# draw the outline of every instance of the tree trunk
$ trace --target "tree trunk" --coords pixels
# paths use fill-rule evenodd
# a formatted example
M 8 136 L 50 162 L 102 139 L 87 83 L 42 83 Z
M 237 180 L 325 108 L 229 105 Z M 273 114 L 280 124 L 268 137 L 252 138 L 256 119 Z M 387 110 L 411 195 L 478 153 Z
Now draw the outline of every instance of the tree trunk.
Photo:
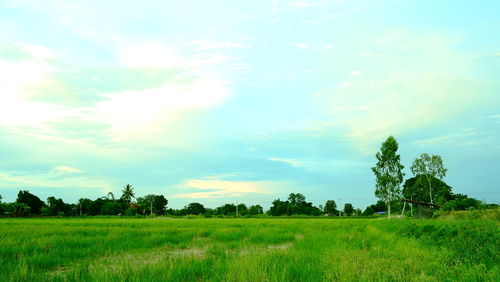
M 428 175 L 426 175 L 426 177 L 428 181 L 429 186 L 430 198 L 430 203 L 433 204 L 432 193 L 432 187 L 430 179 Z

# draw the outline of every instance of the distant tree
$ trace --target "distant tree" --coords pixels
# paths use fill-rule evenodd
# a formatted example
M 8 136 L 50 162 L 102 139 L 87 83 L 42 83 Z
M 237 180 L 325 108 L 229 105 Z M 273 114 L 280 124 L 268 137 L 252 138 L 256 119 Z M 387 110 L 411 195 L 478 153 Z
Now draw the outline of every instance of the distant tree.
M 79 216 L 80 215 L 85 214 L 90 214 L 90 210 L 93 203 L 93 201 L 89 199 L 85 198 L 82 198 L 78 200 L 78 207 L 77 207 Z
M 122 190 L 122 194 L 121 199 L 124 200 L 126 205 L 128 206 L 133 198 L 135 198 L 134 188 L 133 188 L 131 184 L 128 184 L 124 186 Z
M 23 202 L 19 202 L 15 201 L 17 202 L 12 203 L 11 209 L 12 211 L 12 215 L 15 217 L 23 217 L 29 215 L 31 207 L 30 209 L 29 205 Z
M 335 201 L 333 200 L 327 200 L 324 207 L 324 212 L 329 215 L 334 215 L 338 214 L 338 210 L 335 208 L 337 207 Z
M 110 201 L 106 202 L 102 205 L 101 212 L 102 215 L 119 215 L 121 212 L 121 208 L 120 204 L 114 201 Z
M 148 211 L 149 214 L 164 214 L 166 209 L 166 205 L 168 204 L 168 200 L 162 195 L 147 194 L 146 196 L 137 198 L 137 202 L 143 211 Z
M 353 213 L 354 209 L 351 203 L 346 203 L 344 206 L 344 212 L 347 216 L 351 216 Z
M 402 192 L 403 196 L 407 199 L 413 200 L 421 202 L 430 203 L 430 196 L 428 187 L 428 181 L 426 175 L 417 175 L 417 176 L 410 178 L 406 180 L 403 186 Z M 443 181 L 435 177 L 431 177 L 431 182 L 433 193 L 433 199 L 436 204 L 441 205 L 448 201 L 453 199 L 452 187 L 448 185 Z
M 374 210 L 372 206 L 367 206 L 365 210 L 363 211 L 362 215 L 365 216 L 369 216 L 374 214 Z
M 108 201 L 109 200 L 115 201 L 115 198 L 113 193 L 112 192 L 108 192 L 107 197 Z
M 482 202 L 478 200 L 473 198 L 469 198 L 467 195 L 461 194 L 452 195 L 453 199 L 447 202 L 443 205 L 444 210 L 464 210 L 475 209 L 479 208 L 482 203 Z
M 88 211 L 89 215 L 97 215 L 101 214 L 102 209 L 103 205 L 108 201 L 101 199 L 103 198 L 98 198 L 94 201 L 92 201 Z
M 26 189 L 26 191 L 19 191 L 16 202 L 26 204 L 29 208 L 29 212 L 35 214 L 40 214 L 41 212 L 42 207 L 45 205 L 43 201 L 39 198 L 33 194 L 29 193 Z
M 288 198 L 288 200 L 290 203 L 290 204 L 299 206 L 300 205 L 304 203 L 305 203 L 305 196 L 300 193 L 291 193 Z
M 67 212 L 65 204 L 62 199 L 56 199 L 56 198 L 52 196 L 47 198 L 47 202 L 48 204 L 47 208 L 44 212 L 48 213 L 43 215 L 46 215 L 53 216 L 60 215 L 64 215 L 66 211 Z
M 277 199 L 272 202 L 272 205 L 268 212 L 269 215 L 276 216 L 286 215 L 288 212 L 290 203 L 287 201 L 282 201 L 279 199 Z
M 187 205 L 184 209 L 184 214 L 189 215 L 189 214 L 194 215 L 200 215 L 205 213 L 206 211 L 205 207 L 202 204 L 198 203 L 194 202 L 196 203 L 191 203 Z
M 412 173 L 416 176 L 423 175 L 427 181 L 429 192 L 430 203 L 433 204 L 433 189 L 432 182 L 433 178 L 437 178 L 441 181 L 446 175 L 447 169 L 443 165 L 442 158 L 438 155 L 434 155 L 430 156 L 424 152 L 420 157 L 415 159 L 411 166 Z
M 254 215 L 263 214 L 263 210 L 262 206 L 258 205 L 253 205 L 249 207 L 248 212 L 250 215 Z
M 401 170 L 405 167 L 400 162 L 400 156 L 397 152 L 398 148 L 398 144 L 396 140 L 393 136 L 389 136 L 382 145 L 380 151 L 376 155 L 377 161 L 376 166 L 372 168 L 372 170 L 376 178 L 376 186 L 375 195 L 379 198 L 387 202 L 389 219 L 391 214 L 391 202 L 399 197 L 400 193 L 400 186 L 403 181 L 404 174 Z
M 244 216 L 248 214 L 248 210 L 247 206 L 243 203 L 241 203 L 237 205 L 238 209 L 237 210 L 237 216 Z
M 225 205 L 216 208 L 216 214 L 218 215 L 235 216 L 236 214 L 236 205 L 232 204 L 223 204 Z
M 372 205 L 374 212 L 384 212 L 388 210 L 387 204 L 386 202 L 382 200 L 378 200 L 375 205 Z

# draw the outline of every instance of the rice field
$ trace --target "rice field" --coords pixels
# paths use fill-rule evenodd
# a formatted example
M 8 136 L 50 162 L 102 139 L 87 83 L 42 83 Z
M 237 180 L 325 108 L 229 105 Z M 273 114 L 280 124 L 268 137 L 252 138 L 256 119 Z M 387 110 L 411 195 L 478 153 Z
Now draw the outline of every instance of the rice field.
M 382 280 L 425 281 L 500 281 L 499 256 L 500 242 L 499 221 L 490 219 L 478 220 L 436 220 L 330 219 L 325 218 L 307 219 L 266 218 L 226 219 L 98 218 L 42 218 L 38 219 L 0 219 L 0 281 L 229 281 L 378 281 Z

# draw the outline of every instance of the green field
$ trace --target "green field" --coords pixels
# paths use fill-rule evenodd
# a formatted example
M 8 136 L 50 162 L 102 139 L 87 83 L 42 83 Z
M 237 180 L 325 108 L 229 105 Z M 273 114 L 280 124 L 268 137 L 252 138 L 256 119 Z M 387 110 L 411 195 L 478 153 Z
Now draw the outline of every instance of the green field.
M 54 218 L 50 219 L 0 219 L 0 281 L 50 281 L 79 280 L 102 281 L 110 280 L 147 281 L 244 281 L 405 280 L 420 281 L 473 280 L 500 281 L 499 257 L 500 243 L 499 221 L 493 220 L 430 220 L 342 219 L 212 219 L 112 218 Z

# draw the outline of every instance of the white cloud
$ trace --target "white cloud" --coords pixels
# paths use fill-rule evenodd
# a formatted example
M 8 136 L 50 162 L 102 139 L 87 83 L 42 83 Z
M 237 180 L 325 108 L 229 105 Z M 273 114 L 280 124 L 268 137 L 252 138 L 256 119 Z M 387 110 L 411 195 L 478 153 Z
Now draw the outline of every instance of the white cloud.
M 30 54 L 30 55 L 36 59 L 40 59 L 43 60 L 48 59 L 52 59 L 58 57 L 57 53 L 53 50 L 47 47 L 40 45 L 36 45 L 19 43 L 14 45 L 18 47 L 23 50 Z
M 28 91 L 46 80 L 50 74 L 54 72 L 56 68 L 48 63 L 39 61 L 36 58 L 26 59 L 19 62 L 13 62 L 0 58 L 0 125 L 9 126 L 40 126 L 45 122 L 59 118 L 65 115 L 64 108 L 45 103 L 40 103 L 29 101 Z M 44 55 L 37 54 L 43 57 Z
M 170 68 L 189 67 L 193 63 L 189 61 L 177 54 L 175 50 L 156 43 L 148 43 L 146 44 L 129 45 L 118 50 L 117 54 L 121 63 L 130 68 L 163 68 L 167 69 Z
M 491 99 L 491 91 L 480 82 L 474 80 L 474 57 L 453 50 L 454 40 L 436 35 L 422 35 L 396 32 L 377 38 L 371 46 L 372 52 L 379 56 L 359 59 L 354 64 L 368 70 L 378 70 L 369 76 L 361 76 L 359 71 L 351 71 L 351 75 L 357 75 L 355 83 L 344 81 L 329 89 L 325 89 L 317 96 L 329 117 L 329 121 L 325 125 L 325 130 L 335 129 L 344 131 L 347 137 L 351 138 L 361 151 L 371 154 L 378 143 L 389 135 L 397 135 L 426 126 L 444 121 Z M 361 48 L 367 43 L 363 41 L 359 43 Z M 356 45 L 350 44 L 349 48 L 356 49 Z M 340 59 L 335 63 L 342 64 Z
M 109 180 L 93 176 L 87 176 L 80 174 L 67 173 L 63 174 L 56 170 L 54 171 L 39 173 L 31 173 L 21 172 L 23 173 L 8 171 L 0 171 L 0 178 L 3 180 L 2 187 L 35 187 L 58 188 L 66 189 L 69 188 L 78 188 L 99 189 L 104 192 L 113 191 L 113 188 L 120 185 Z
M 83 173 L 83 171 L 79 169 L 73 167 L 67 166 L 56 166 L 58 167 L 54 167 L 54 170 L 65 173 Z
M 363 75 L 363 73 L 357 70 L 353 70 L 349 72 L 351 75 L 355 76 L 359 76 Z
M 220 180 L 215 177 L 208 177 L 205 179 L 191 179 L 187 180 L 177 187 L 184 189 L 211 190 L 201 192 L 183 193 L 175 195 L 174 198 L 208 198 L 231 197 L 236 197 L 251 193 L 264 194 L 269 194 L 278 187 L 282 187 L 288 183 L 280 181 L 238 181 Z
M 90 120 L 111 125 L 114 134 L 121 134 L 126 133 L 135 134 L 139 131 L 144 133 L 149 130 L 153 130 L 165 123 L 177 121 L 182 112 L 188 110 L 206 109 L 222 104 L 229 96 L 229 92 L 225 83 L 219 80 L 207 77 L 203 77 L 187 84 L 175 81 L 169 82 L 162 86 L 157 88 L 138 91 L 127 91 L 115 93 L 102 94 L 103 100 L 97 103 L 95 107 L 91 109 Z

